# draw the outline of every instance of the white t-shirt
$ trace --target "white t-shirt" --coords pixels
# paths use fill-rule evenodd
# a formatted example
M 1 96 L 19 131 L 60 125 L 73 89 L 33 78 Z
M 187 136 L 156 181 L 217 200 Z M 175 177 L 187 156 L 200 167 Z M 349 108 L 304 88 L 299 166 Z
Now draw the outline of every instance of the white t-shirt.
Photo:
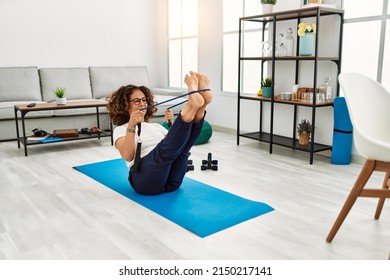
M 168 131 L 168 130 L 161 125 L 157 123 L 151 123 L 143 122 L 141 125 L 141 132 L 140 139 L 142 140 L 141 151 L 141 158 L 142 158 L 152 151 L 162 139 L 164 139 Z M 118 139 L 125 136 L 127 132 L 128 123 L 115 127 L 113 134 L 113 139 L 115 147 L 115 144 Z M 134 129 L 136 130 L 134 140 L 135 138 L 135 144 L 137 144 L 138 136 L 138 126 Z M 134 160 L 126 164 L 130 167 L 134 164 Z

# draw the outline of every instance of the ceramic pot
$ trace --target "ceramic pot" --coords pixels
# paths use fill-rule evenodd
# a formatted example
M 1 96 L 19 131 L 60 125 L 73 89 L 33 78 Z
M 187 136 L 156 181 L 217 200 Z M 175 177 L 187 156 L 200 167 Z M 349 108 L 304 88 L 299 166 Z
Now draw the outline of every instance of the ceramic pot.
M 310 134 L 305 133 L 307 132 L 301 132 L 303 133 L 299 134 L 299 144 L 302 145 L 308 145 L 310 141 Z
M 262 97 L 269 98 L 273 97 L 272 96 L 272 88 L 270 87 L 263 87 L 262 90 Z
M 65 97 L 61 97 L 63 98 L 57 98 L 56 101 L 57 105 L 65 105 L 67 102 L 67 98 Z
M 274 12 L 273 11 L 273 5 L 271 4 L 262 4 L 262 8 L 263 14 L 270 13 Z

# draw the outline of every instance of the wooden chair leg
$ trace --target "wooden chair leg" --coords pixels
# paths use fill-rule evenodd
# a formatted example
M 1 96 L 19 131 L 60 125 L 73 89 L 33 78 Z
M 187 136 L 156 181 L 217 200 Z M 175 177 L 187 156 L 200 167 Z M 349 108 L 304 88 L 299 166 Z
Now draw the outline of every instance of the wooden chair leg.
M 375 167 L 375 160 L 367 160 L 364 165 L 345 203 L 337 218 L 326 239 L 327 242 L 331 242 L 351 209 L 373 172 Z
M 383 206 L 384 206 L 385 198 L 379 198 L 378 204 L 377 207 L 375 214 L 375 219 L 379 219 Z M 390 171 L 387 171 L 385 176 L 383 184 L 382 189 L 386 189 L 388 190 L 390 186 Z

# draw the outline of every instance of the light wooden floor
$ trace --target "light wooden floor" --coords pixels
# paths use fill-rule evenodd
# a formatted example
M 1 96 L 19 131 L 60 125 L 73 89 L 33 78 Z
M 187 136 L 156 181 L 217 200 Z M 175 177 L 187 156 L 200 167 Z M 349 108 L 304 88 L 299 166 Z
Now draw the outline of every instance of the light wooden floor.
M 34 146 L 29 149 L 29 156 L 25 158 L 22 149 L 18 150 L 15 142 L 0 142 L 0 259 L 271 259 L 281 260 L 302 259 L 388 259 L 390 250 L 390 208 L 387 201 L 379 221 L 373 218 L 376 205 L 376 199 L 360 198 L 355 205 L 332 243 L 327 243 L 325 239 L 348 194 L 361 167 L 358 163 L 342 166 L 332 165 L 329 158 L 317 155 L 313 165 L 309 165 L 307 153 L 298 152 L 275 146 L 273 155 L 268 153 L 268 144 L 241 138 L 241 144 L 237 147 L 235 135 L 215 131 L 210 143 L 193 147 L 191 159 L 195 161 L 195 170 L 186 174 L 190 177 L 246 198 L 267 203 L 277 210 L 232 227 L 203 239 L 112 191 L 73 169 L 72 166 L 117 158 L 119 153 L 110 145 L 109 139 L 93 140 Z M 200 171 L 201 159 L 206 159 L 208 152 L 212 152 L 214 158 L 219 161 L 219 171 Z M 370 183 L 382 185 L 382 174 L 377 174 Z

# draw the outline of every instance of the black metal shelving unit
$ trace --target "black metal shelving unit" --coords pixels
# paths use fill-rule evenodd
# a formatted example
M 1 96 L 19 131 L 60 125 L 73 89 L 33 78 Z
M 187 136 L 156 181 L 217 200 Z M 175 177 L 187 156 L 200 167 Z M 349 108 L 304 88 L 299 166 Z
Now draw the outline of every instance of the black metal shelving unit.
M 313 94 L 313 104 L 305 103 L 294 101 L 287 101 L 274 98 L 274 85 L 272 85 L 272 97 L 268 98 L 252 95 L 246 95 L 242 93 L 242 68 L 244 61 L 259 61 L 261 64 L 261 78 L 263 74 L 264 63 L 271 63 L 271 69 L 273 82 L 275 79 L 275 61 L 295 61 L 295 83 L 298 84 L 299 78 L 299 67 L 301 61 L 314 61 L 313 78 L 313 89 L 317 89 L 317 80 L 318 64 L 323 61 L 330 61 L 336 64 L 337 68 L 337 75 L 341 70 L 342 41 L 344 14 L 343 10 L 341 10 L 319 6 L 278 12 L 240 18 L 239 31 L 239 49 L 238 72 L 238 97 L 237 120 L 237 145 L 239 145 L 240 137 L 245 137 L 269 143 L 269 152 L 272 153 L 274 144 L 310 153 L 310 164 L 313 164 L 314 153 L 327 150 L 331 150 L 331 146 L 318 143 L 315 142 L 316 110 L 320 108 L 333 106 L 333 102 L 329 102 L 317 104 L 316 99 L 316 94 Z M 276 42 L 277 26 L 277 22 L 288 20 L 296 20 L 296 27 L 305 18 L 315 18 L 317 30 L 315 37 L 314 56 L 299 56 L 299 39 L 296 43 L 296 56 L 275 57 L 275 48 L 272 49 L 272 56 L 268 57 L 246 57 L 242 55 L 243 27 L 243 22 L 253 22 L 261 24 L 262 34 L 262 38 L 264 41 L 266 27 L 272 25 L 273 34 L 272 41 L 274 47 Z M 336 16 L 340 17 L 338 45 L 338 56 L 319 56 L 318 49 L 319 44 L 320 18 L 324 16 Z M 241 133 L 240 128 L 241 99 L 256 101 L 260 103 L 260 112 L 259 116 L 260 120 L 259 131 L 247 133 Z M 274 110 L 275 104 L 280 104 L 289 105 L 294 107 L 293 127 L 292 137 L 288 137 L 277 135 L 273 133 L 274 123 Z M 306 146 L 299 145 L 296 136 L 296 132 L 298 108 L 302 106 L 307 107 L 311 107 L 311 122 L 313 126 L 313 130 L 310 144 Z M 263 119 L 262 115 L 263 109 L 263 103 L 271 103 L 270 132 L 264 132 L 262 128 Z M 339 86 L 337 82 L 335 96 L 339 96 Z

